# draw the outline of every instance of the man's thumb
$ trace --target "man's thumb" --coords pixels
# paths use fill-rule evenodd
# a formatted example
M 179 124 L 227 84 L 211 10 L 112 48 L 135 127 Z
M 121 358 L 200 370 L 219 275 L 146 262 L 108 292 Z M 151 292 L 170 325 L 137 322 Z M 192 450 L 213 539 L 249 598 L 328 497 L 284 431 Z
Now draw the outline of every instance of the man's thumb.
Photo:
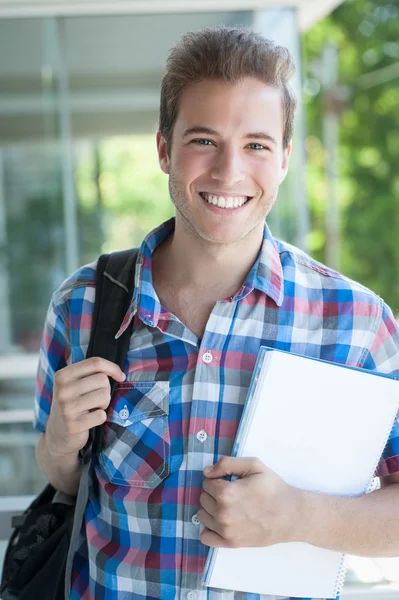
M 242 478 L 251 474 L 261 473 L 265 470 L 265 466 L 259 459 L 253 458 L 245 458 L 229 457 L 225 456 L 218 460 L 218 462 L 210 466 L 204 468 L 204 476 L 210 479 L 218 478 L 222 478 L 230 475 Z

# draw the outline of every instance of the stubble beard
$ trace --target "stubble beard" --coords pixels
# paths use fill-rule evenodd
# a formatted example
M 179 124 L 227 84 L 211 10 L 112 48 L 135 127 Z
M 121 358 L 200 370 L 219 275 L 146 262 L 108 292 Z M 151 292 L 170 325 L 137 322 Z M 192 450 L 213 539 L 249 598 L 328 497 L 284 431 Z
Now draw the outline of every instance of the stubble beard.
M 180 182 L 172 170 L 169 175 L 169 180 L 168 184 L 170 196 L 176 210 L 181 217 L 186 233 L 191 236 L 193 235 L 199 240 L 203 242 L 212 243 L 216 245 L 224 245 L 241 242 L 245 238 L 262 223 L 264 225 L 266 219 L 273 207 L 277 198 L 278 187 L 277 185 L 268 196 L 264 204 L 267 209 L 264 215 L 259 218 L 250 228 L 243 231 L 242 235 L 229 242 L 222 241 L 212 238 L 196 228 L 193 219 L 190 215 L 190 208 L 184 186 Z

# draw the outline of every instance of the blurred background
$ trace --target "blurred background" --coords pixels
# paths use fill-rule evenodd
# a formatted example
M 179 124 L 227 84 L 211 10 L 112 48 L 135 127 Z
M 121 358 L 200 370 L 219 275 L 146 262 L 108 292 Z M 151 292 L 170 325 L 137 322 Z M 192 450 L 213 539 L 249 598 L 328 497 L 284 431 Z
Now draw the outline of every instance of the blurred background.
M 137 246 L 148 231 L 173 214 L 166 178 L 158 167 L 155 142 L 160 86 L 166 56 L 173 43 L 186 31 L 219 24 L 249 26 L 290 49 L 299 67 L 293 83 L 300 98 L 290 171 L 269 221 L 273 234 L 303 248 L 319 260 L 372 288 L 399 313 L 399 0 L 189 0 L 159 0 L 67 1 L 0 0 L 0 563 L 8 535 L 10 512 L 24 508 L 45 482 L 33 459 L 37 435 L 32 428 L 32 410 L 36 368 L 42 327 L 51 294 L 67 275 L 103 252 Z M 348 574 L 343 597 L 376 600 L 399 597 L 399 559 L 372 560 L 350 557 Z

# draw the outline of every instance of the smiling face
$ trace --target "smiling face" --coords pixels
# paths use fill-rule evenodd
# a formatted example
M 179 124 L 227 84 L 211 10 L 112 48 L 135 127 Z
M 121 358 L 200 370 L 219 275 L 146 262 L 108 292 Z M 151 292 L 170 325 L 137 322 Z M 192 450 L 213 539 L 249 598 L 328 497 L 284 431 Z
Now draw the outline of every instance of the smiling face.
M 182 227 L 192 236 L 213 244 L 233 244 L 251 235 L 262 237 L 265 218 L 269 213 L 276 199 L 279 186 L 286 174 L 291 147 L 283 148 L 283 116 L 281 91 L 256 79 L 248 77 L 234 84 L 211 80 L 204 80 L 186 87 L 180 98 L 178 115 L 174 126 L 170 156 L 167 154 L 165 141 L 158 131 L 157 140 L 160 165 L 163 171 L 169 175 L 169 188 L 171 197 L 176 209 L 176 232 Z

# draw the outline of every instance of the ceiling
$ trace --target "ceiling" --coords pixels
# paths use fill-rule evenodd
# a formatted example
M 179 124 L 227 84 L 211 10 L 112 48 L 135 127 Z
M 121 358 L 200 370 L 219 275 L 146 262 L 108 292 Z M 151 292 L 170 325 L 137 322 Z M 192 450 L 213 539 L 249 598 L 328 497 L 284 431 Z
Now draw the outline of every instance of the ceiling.
M 331 12 L 343 0 L 189 0 L 77 0 L 73 1 L 55 0 L 38 1 L 34 0 L 0 0 L 0 18 L 32 17 L 37 16 L 68 16 L 124 14 L 147 14 L 156 13 L 226 11 L 243 10 L 259 10 L 269 7 L 296 7 L 299 31 L 305 31 L 322 18 Z

